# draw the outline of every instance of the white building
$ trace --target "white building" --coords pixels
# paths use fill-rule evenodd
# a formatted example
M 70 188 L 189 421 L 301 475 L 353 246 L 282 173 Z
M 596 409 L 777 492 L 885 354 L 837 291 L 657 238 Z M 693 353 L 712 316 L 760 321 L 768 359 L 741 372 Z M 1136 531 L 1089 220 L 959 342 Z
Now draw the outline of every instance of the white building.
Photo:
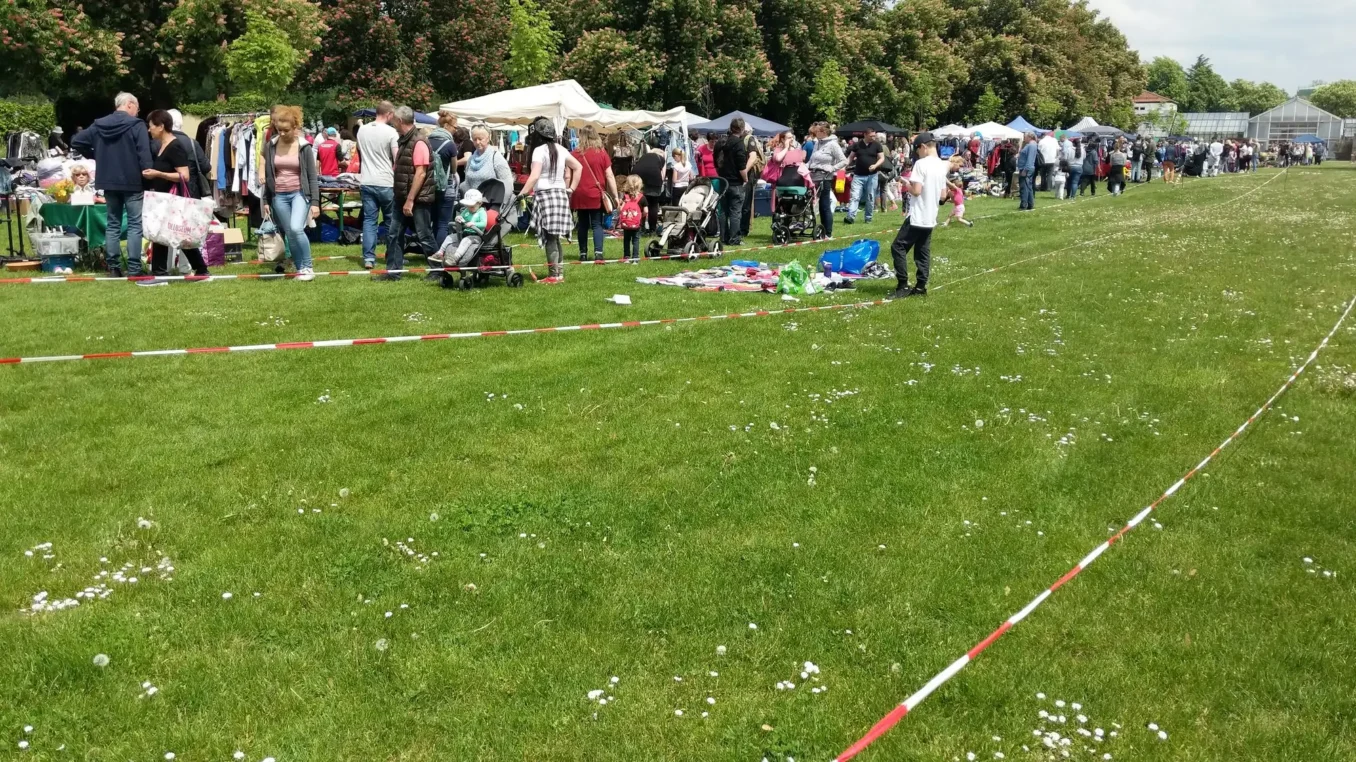
M 1145 91 L 1132 100 L 1135 115 L 1143 121 L 1150 121 L 1161 113 L 1172 113 L 1177 111 L 1177 104 L 1170 99 L 1149 91 Z

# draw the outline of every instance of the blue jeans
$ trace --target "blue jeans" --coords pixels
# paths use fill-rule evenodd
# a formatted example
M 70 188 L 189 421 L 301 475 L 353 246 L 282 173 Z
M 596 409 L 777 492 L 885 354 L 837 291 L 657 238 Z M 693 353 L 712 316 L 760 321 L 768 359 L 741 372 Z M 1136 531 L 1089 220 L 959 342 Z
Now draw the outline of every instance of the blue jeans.
M 394 189 L 390 187 L 362 186 L 360 190 L 363 212 L 362 258 L 365 265 L 374 265 L 379 227 L 377 216 L 379 210 L 390 231 L 394 214 Z
M 718 218 L 720 237 L 723 244 L 734 245 L 741 241 L 740 234 L 742 215 L 745 197 L 745 187 L 743 183 L 726 180 L 721 180 L 727 187 L 720 199 L 718 209 Z
M 588 242 L 588 235 L 591 229 L 594 249 L 597 258 L 603 258 L 605 232 L 603 227 L 604 211 L 600 209 L 583 209 L 577 210 L 577 233 L 581 258 L 587 257 L 589 253 Z
M 122 236 L 121 222 L 125 211 L 127 219 L 126 235 L 127 239 L 127 275 L 139 275 L 143 274 L 142 257 L 142 215 L 143 193 L 108 190 L 104 192 L 106 202 L 107 220 L 106 229 L 105 258 L 108 268 L 122 268 L 122 249 L 120 241 Z
M 1136 161 L 1132 164 L 1131 171 L 1131 182 L 1140 183 L 1140 163 Z
M 412 208 L 412 216 L 406 217 L 402 207 L 396 207 L 388 225 L 386 256 L 386 270 L 404 270 L 404 251 L 407 241 L 406 228 L 407 224 L 412 224 L 415 234 L 415 238 L 420 254 L 426 257 L 437 251 L 432 240 L 432 222 L 433 204 L 415 203 Z
M 863 202 L 866 223 L 872 222 L 875 205 L 877 174 L 873 173 L 865 176 L 852 175 L 852 180 L 850 201 L 846 215 L 846 221 L 854 221 L 856 216 L 859 204 Z
M 1020 190 L 1020 198 L 1019 209 L 1034 209 L 1034 173 L 1030 171 L 1026 171 L 1021 177 L 1019 182 Z
M 435 246 L 441 246 L 447 236 L 455 216 L 457 203 L 459 196 L 458 189 L 455 182 L 450 182 L 443 194 L 441 200 L 435 199 L 435 205 L 436 221 L 434 227 L 434 240 Z
M 833 231 L 835 198 L 834 193 L 835 178 L 831 176 L 826 179 L 817 182 L 817 189 L 820 219 L 819 221 L 825 236 L 832 237 Z
M 1078 170 L 1070 170 L 1068 182 L 1065 189 L 1066 198 L 1071 199 L 1079 195 L 1079 191 L 1081 182 L 1082 175 L 1081 164 Z
M 284 236 L 296 270 L 300 271 L 312 267 L 310 244 L 306 231 L 310 207 L 309 200 L 299 191 L 275 193 L 272 202 L 272 213 L 274 222 Z

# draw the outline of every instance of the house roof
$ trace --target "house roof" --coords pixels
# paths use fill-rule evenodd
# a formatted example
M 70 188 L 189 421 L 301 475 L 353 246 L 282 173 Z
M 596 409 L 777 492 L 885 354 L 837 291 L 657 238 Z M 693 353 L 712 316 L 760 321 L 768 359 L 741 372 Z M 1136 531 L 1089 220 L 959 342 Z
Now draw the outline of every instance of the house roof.
M 1145 90 L 1133 99 L 1133 103 L 1175 103 L 1170 99 L 1153 92 Z

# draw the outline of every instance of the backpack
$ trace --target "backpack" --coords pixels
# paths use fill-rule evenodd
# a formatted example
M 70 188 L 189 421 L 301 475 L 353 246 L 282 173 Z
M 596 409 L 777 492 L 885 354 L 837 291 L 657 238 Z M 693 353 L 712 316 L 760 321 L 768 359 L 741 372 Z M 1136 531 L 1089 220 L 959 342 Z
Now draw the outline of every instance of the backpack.
M 640 207 L 639 199 L 628 195 L 624 199 L 618 211 L 618 224 L 623 230 L 632 231 L 639 230 L 642 226 L 644 215 Z
M 744 138 L 746 150 L 755 157 L 752 173 L 760 175 L 763 169 L 767 164 L 768 160 L 758 140 L 753 135 L 749 135 Z
M 449 169 L 443 162 L 439 149 L 454 138 L 444 128 L 436 128 L 429 133 L 429 140 L 437 139 L 437 149 L 433 149 L 433 143 L 430 142 L 432 164 L 436 190 L 440 193 L 445 192 L 448 186 L 449 176 Z

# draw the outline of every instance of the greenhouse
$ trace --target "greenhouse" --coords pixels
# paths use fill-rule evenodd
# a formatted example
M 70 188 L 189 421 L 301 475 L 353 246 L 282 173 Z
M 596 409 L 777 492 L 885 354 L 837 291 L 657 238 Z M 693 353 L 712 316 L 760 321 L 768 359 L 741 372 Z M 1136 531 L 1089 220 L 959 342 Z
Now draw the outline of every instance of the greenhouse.
M 1223 138 L 1240 138 L 1247 135 L 1249 126 L 1249 114 L 1245 112 L 1200 112 L 1178 114 L 1185 123 L 1186 127 L 1183 134 L 1195 138 L 1208 140 L 1216 137 Z
M 1250 120 L 1247 132 L 1248 137 L 1264 142 L 1291 140 L 1306 135 L 1314 135 L 1331 144 L 1343 137 L 1343 120 L 1299 97 L 1295 97 L 1286 102 L 1254 117 Z

